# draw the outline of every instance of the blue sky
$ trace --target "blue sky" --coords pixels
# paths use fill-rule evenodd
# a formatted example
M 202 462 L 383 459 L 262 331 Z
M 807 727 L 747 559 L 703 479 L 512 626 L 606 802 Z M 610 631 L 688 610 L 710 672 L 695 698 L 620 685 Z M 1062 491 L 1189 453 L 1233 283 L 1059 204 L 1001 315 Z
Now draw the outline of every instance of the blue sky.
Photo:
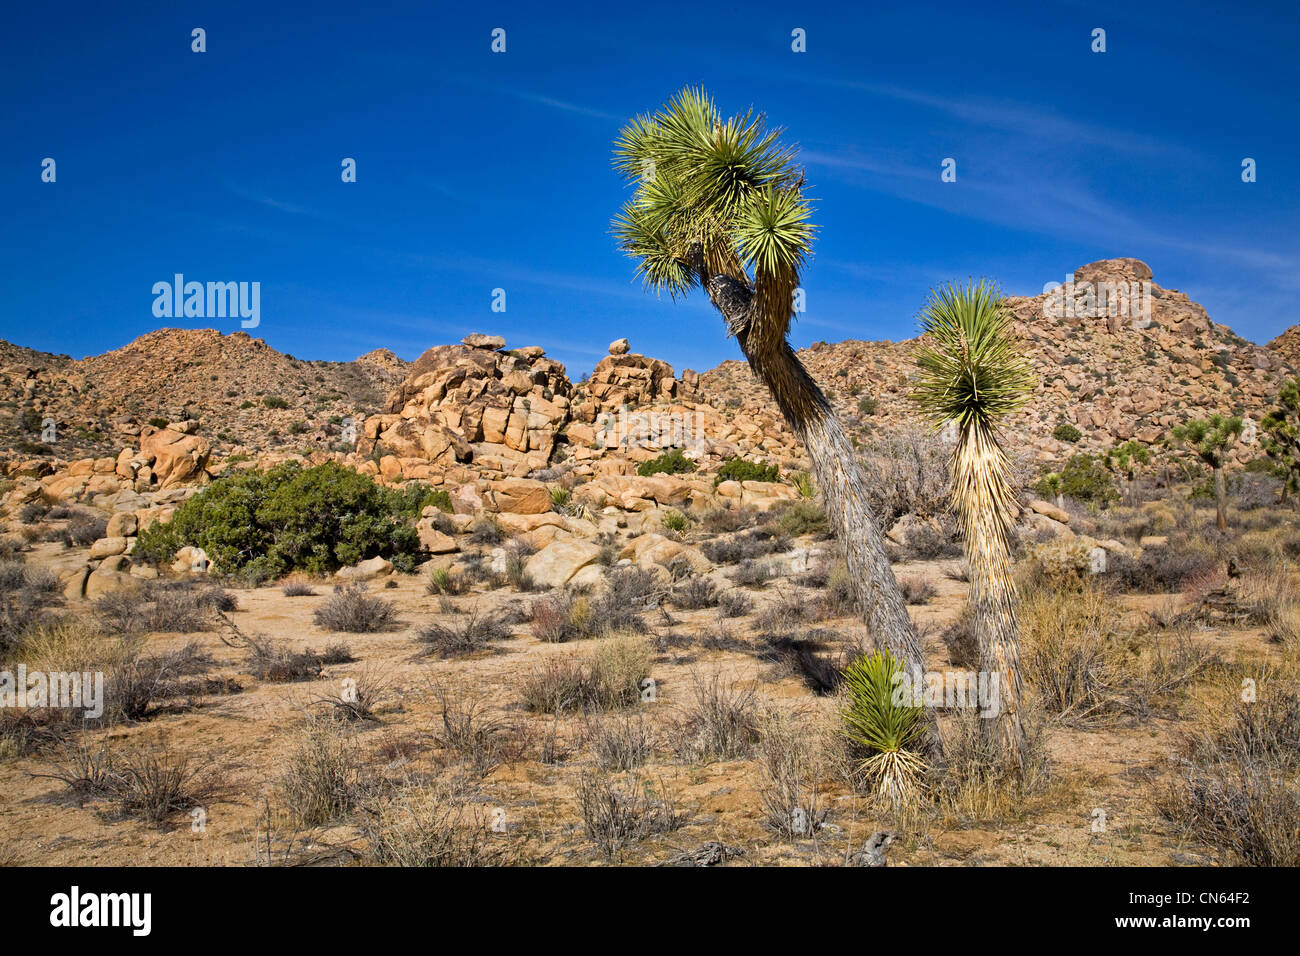
M 1032 294 L 1089 260 L 1129 255 L 1149 262 L 1160 285 L 1183 290 L 1247 338 L 1263 343 L 1296 321 L 1300 273 L 1297 74 L 1300 56 L 1300 5 L 1293 3 L 1037 3 L 782 4 L 592 4 L 562 12 L 547 4 L 129 3 L 6 4 L 0 36 L 0 338 L 78 357 L 116 347 L 161 325 L 239 330 L 238 319 L 155 319 L 151 286 L 179 272 L 196 281 L 260 281 L 261 325 L 250 333 L 299 358 L 347 359 L 382 345 L 407 358 L 472 331 L 499 332 L 513 345 L 541 344 L 575 376 L 595 365 L 611 339 L 627 335 L 636 350 L 701 370 L 740 353 L 702 294 L 676 304 L 643 291 L 608 231 L 627 190 L 610 169 L 611 142 L 625 118 L 654 108 L 684 84 L 704 84 L 728 113 L 755 106 L 802 148 L 821 232 L 804 280 L 808 306 L 791 333 L 794 341 L 911 337 L 927 288 L 948 279 L 990 275 L 1012 293 Z M 191 28 L 207 30 L 207 53 L 191 53 Z M 340 181 L 342 158 L 357 159 L 357 183 Z M 957 182 L 940 182 L 943 158 L 957 159 Z M 1258 182 L 1241 182 L 1242 158 L 1256 159 Z M 57 160 L 57 182 L 41 183 L 43 158 Z M 506 29 L 506 53 L 490 52 L 494 27 Z M 1090 51 L 1094 27 L 1106 29 L 1106 53 Z M 807 53 L 791 51 L 792 29 L 806 30 Z M 491 311 L 493 288 L 506 289 L 506 313 Z

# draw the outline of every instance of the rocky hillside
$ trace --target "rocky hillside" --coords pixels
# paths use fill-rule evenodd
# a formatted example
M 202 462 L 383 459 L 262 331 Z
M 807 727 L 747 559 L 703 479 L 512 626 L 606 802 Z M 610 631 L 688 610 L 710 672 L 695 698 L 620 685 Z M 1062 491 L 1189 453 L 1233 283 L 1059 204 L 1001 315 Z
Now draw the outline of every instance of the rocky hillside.
M 1291 327 L 1267 344 L 1269 349 L 1293 367 L 1300 368 L 1300 325 Z
M 1190 416 L 1221 412 L 1260 418 L 1278 389 L 1280 377 L 1293 372 L 1294 360 L 1244 340 L 1227 327 L 1213 322 L 1203 308 L 1179 291 L 1159 287 L 1146 264 L 1129 258 L 1096 262 L 1076 270 L 1071 308 L 1064 293 L 1009 298 L 1018 333 L 1026 344 L 1040 379 L 1031 403 L 1007 425 L 1018 446 L 1040 460 L 1057 460 L 1079 450 L 1097 451 L 1131 438 L 1148 444 L 1163 439 L 1171 426 Z M 869 441 L 873 435 L 908 427 L 914 419 L 907 399 L 912 358 L 918 341 L 876 342 L 850 340 L 834 344 L 817 343 L 798 353 L 860 441 Z M 729 361 L 701 377 L 701 393 L 712 404 L 735 411 L 741 419 L 759 415 L 767 423 L 777 414 L 774 403 L 743 362 Z M 1061 423 L 1073 425 L 1082 433 L 1077 443 L 1058 440 L 1052 434 Z M 1096 301 L 1104 285 L 1108 293 L 1126 287 L 1114 311 Z M 1145 293 L 1131 294 L 1145 282 L 1150 282 L 1149 315 L 1144 314 Z
M 0 440 L 6 448 L 40 452 L 44 419 L 56 421 L 52 451 L 65 459 L 114 453 L 152 419 L 197 421 L 205 436 L 227 450 L 260 451 L 287 445 L 297 448 L 323 448 L 339 441 L 342 419 L 379 410 L 393 386 L 405 376 L 408 364 L 382 348 L 351 362 L 305 361 L 283 354 L 241 331 L 226 336 L 214 330 L 164 329 L 144 335 L 118 350 L 77 361 L 0 343 Z
M 577 383 L 537 345 L 510 347 L 498 335 L 470 334 L 460 344 L 435 346 L 409 364 L 383 348 L 346 363 L 300 361 L 244 334 L 161 329 L 112 352 L 78 361 L 0 343 L 0 435 L 8 470 L 41 471 L 31 459 L 115 462 L 136 487 L 203 479 L 234 463 L 332 456 L 393 483 L 414 479 L 454 484 L 562 469 L 581 479 L 633 475 L 639 463 L 679 447 L 707 473 L 729 457 L 763 458 L 788 470 L 805 466 L 804 453 L 765 390 L 742 362 L 728 361 L 702 376 L 632 351 L 627 339 L 616 340 L 588 379 Z M 1070 285 L 1035 297 L 1010 297 L 1017 328 L 1040 376 L 1035 396 L 1008 426 L 1015 448 L 1033 467 L 1130 438 L 1153 444 L 1184 418 L 1219 411 L 1259 418 L 1294 365 L 1284 357 L 1294 329 L 1265 349 L 1240 338 L 1182 293 L 1156 285 L 1146 264 L 1129 258 L 1083 265 Z M 800 357 L 823 385 L 859 445 L 917 426 L 907 398 L 916 341 L 849 341 L 801 349 Z M 144 440 L 169 422 L 168 434 L 184 436 L 186 466 L 149 469 Z M 55 418 L 57 442 L 41 447 L 41 422 Z

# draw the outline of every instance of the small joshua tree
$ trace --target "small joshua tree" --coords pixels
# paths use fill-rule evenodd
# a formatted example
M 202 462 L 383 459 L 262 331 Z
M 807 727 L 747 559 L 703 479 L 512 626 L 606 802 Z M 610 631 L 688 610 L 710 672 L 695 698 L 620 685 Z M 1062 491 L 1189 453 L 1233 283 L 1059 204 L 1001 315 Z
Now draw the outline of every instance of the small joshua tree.
M 948 286 L 932 293 L 920 316 L 924 338 L 915 358 L 920 372 L 913 398 L 926 418 L 938 428 L 953 420 L 960 431 L 952 459 L 953 488 L 952 497 L 965 543 L 970 574 L 970 595 L 983 672 L 998 675 L 1001 699 L 998 717 L 983 722 L 999 736 L 1003 755 L 1010 767 L 1022 769 L 1025 741 L 1020 712 L 1022 696 L 1014 583 L 1011 572 L 1010 530 L 1017 499 L 1008 458 L 999 440 L 999 422 L 1026 402 L 1033 386 L 1033 373 L 1011 332 L 1011 315 L 996 287 L 983 281 L 963 287 Z
M 1300 492 L 1300 376 L 1284 384 L 1276 400 L 1277 404 L 1261 421 L 1261 444 L 1265 452 L 1281 469 L 1284 483 L 1280 499 L 1285 502 L 1291 493 Z
M 1205 464 L 1212 469 L 1214 491 L 1216 503 L 1216 526 L 1223 531 L 1227 531 L 1226 506 L 1226 485 L 1224 468 L 1227 456 L 1243 432 L 1244 424 L 1242 417 L 1229 417 L 1216 414 L 1206 419 L 1195 419 L 1174 427 L 1170 433 L 1174 441 L 1187 447 Z
M 1123 486 L 1123 495 L 1125 502 L 1131 502 L 1133 486 L 1144 467 L 1151 463 L 1151 453 L 1147 447 L 1133 440 L 1128 440 L 1121 444 L 1114 446 L 1106 453 L 1105 462 L 1108 469 L 1119 477 Z

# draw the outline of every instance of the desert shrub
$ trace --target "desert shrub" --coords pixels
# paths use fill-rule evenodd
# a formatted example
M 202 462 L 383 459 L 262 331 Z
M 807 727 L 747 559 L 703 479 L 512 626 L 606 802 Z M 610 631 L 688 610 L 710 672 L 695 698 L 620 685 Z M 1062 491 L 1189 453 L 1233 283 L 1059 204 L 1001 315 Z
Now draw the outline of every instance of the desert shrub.
M 85 547 L 105 536 L 107 528 L 107 520 L 101 516 L 84 512 L 76 512 L 69 521 L 66 532 L 66 539 L 73 545 Z
M 568 590 L 561 590 L 531 603 L 529 615 L 531 633 L 538 639 L 552 643 L 564 642 L 592 635 L 597 623 L 592 611 L 591 601 L 586 597 Z
M 498 763 L 503 747 L 503 725 L 490 717 L 487 705 L 477 696 L 459 696 L 440 686 L 437 690 L 441 713 L 441 729 L 436 738 L 439 746 L 477 771 L 485 772 Z
M 806 733 L 795 718 L 770 711 L 761 720 L 757 747 L 760 777 L 757 787 L 764 814 L 764 824 L 785 839 L 800 839 L 813 836 L 821 826 L 827 813 L 820 805 L 817 760 L 808 743 Z
M 736 618 L 746 616 L 753 608 L 752 600 L 745 592 L 734 589 L 727 589 L 720 594 L 717 601 L 718 616 L 722 618 Z
M 125 591 L 110 592 L 95 601 L 96 616 L 110 630 L 121 635 L 147 632 L 186 633 L 211 629 L 215 623 L 213 611 L 230 611 L 237 608 L 237 598 L 231 593 L 219 588 L 195 584 L 186 579 L 178 582 L 151 581 L 137 592 Z
M 487 809 L 479 804 L 471 803 L 445 784 L 427 788 L 404 788 L 386 793 L 365 803 L 361 830 L 366 843 L 366 859 L 375 864 L 410 868 L 497 866 L 513 863 L 512 846 L 494 843 Z
M 677 729 L 678 749 L 689 760 L 704 762 L 734 759 L 747 756 L 759 739 L 760 711 L 756 692 L 739 681 L 724 681 L 720 674 L 714 673 L 706 677 L 695 675 L 690 699 L 687 703 Z
M 761 587 L 774 577 L 774 570 L 770 562 L 745 559 L 728 574 L 732 582 L 740 587 Z
M 828 517 L 822 505 L 814 501 L 802 499 L 779 505 L 773 512 L 776 520 L 776 526 L 782 534 L 791 537 L 810 535 L 821 537 L 829 536 L 831 532 Z
M 249 651 L 248 670 L 256 679 L 272 683 L 287 683 L 311 680 L 319 677 L 326 663 L 321 656 L 309 648 L 302 651 L 291 650 L 284 641 L 270 639 L 246 638 Z
M 630 771 L 646 762 L 652 754 L 654 748 L 653 733 L 641 713 L 630 714 L 626 713 L 603 718 L 590 731 L 591 746 L 598 766 L 605 771 Z
M 671 532 L 680 533 L 684 532 L 689 526 L 691 520 L 683 513 L 674 509 L 669 509 L 662 515 L 662 525 L 664 529 Z
M 828 613 L 837 616 L 844 616 L 858 613 L 858 593 L 845 561 L 840 560 L 832 567 L 826 581 L 823 600 Z
M 287 409 L 289 405 L 288 401 L 281 396 L 271 395 L 263 397 L 263 404 L 266 409 L 271 410 L 280 410 Z
M 367 594 L 364 585 L 337 586 L 334 593 L 313 612 L 313 621 L 319 627 L 326 630 L 353 633 L 370 633 L 390 628 L 396 624 L 397 607 L 393 603 Z
M 788 473 L 787 477 L 791 484 L 798 492 L 803 499 L 813 499 L 816 495 L 816 487 L 812 476 L 807 472 L 800 470 Z
M 913 578 L 902 578 L 898 582 L 906 603 L 910 605 L 926 605 L 936 596 L 937 591 L 933 583 L 929 579 Z
M 761 557 L 780 551 L 786 550 L 789 546 L 789 540 L 784 534 L 776 533 L 771 527 L 761 527 L 727 537 L 714 539 L 704 542 L 701 547 L 701 551 L 710 562 L 716 564 L 730 564 Z
M 584 774 L 578 780 L 577 795 L 587 837 L 607 860 L 618 861 L 627 847 L 651 835 L 670 832 L 680 827 L 683 823 L 666 788 L 657 795 L 648 781 L 632 780 L 621 783 L 606 775 Z
M 914 432 L 871 443 L 859 460 L 864 472 L 871 511 L 886 529 L 905 514 L 931 517 L 946 513 L 950 503 L 950 452 L 934 435 Z
M 418 515 L 409 499 L 338 463 L 330 462 L 307 469 L 291 462 L 263 471 L 252 470 L 219 479 L 178 507 L 169 523 L 156 522 L 140 533 L 134 555 L 157 565 L 168 563 L 179 548 L 187 544 L 203 548 L 219 571 L 231 574 L 250 574 L 262 579 L 280 577 L 296 569 L 317 576 L 377 555 L 387 557 L 399 571 L 413 571 L 419 552 L 418 534 L 410 522 Z
M 779 480 L 779 468 L 775 465 L 765 464 L 736 457 L 726 460 L 719 469 L 715 478 L 715 486 L 724 481 L 732 480 L 741 482 L 746 481 L 775 482 Z
M 115 759 L 110 775 L 109 791 L 122 814 L 156 825 L 160 824 L 174 813 L 186 811 L 200 804 L 203 797 L 211 794 L 215 784 L 209 771 L 191 765 L 189 756 L 183 753 L 166 752 L 154 745 L 129 751 Z
M 420 517 L 426 507 L 432 507 L 445 515 L 454 511 L 449 491 L 442 488 L 434 488 L 421 481 L 411 481 L 392 491 L 394 508 L 398 513 L 415 517 Z
M 637 637 L 605 638 L 589 657 L 583 660 L 573 658 L 549 661 L 523 681 L 522 694 L 525 706 L 531 711 L 555 713 L 570 709 L 612 709 L 637 703 L 641 696 L 643 683 L 650 674 L 650 649 L 644 639 Z
M 709 579 L 699 575 L 691 575 L 675 585 L 670 594 L 670 599 L 676 607 L 686 610 L 692 610 L 717 606 L 719 599 L 717 588 Z
M 510 637 L 510 628 L 503 615 L 496 613 L 481 614 L 475 609 L 462 621 L 444 625 L 437 623 L 428 624 L 417 631 L 416 640 L 424 646 L 421 652 L 422 656 L 435 656 L 447 658 L 475 653 L 488 647 L 494 642 Z
M 1207 576 L 1221 566 L 1222 558 L 1217 550 L 1201 540 L 1186 536 L 1173 536 L 1167 545 L 1145 547 L 1135 558 L 1117 554 L 1108 555 L 1107 578 L 1125 590 L 1147 593 L 1175 593 L 1183 590 L 1196 580 Z
M 1072 444 L 1077 443 L 1082 437 L 1082 432 L 1075 426 L 1069 423 L 1063 422 L 1053 428 L 1052 437 L 1056 440 Z
M 673 449 L 651 460 L 641 463 L 637 469 L 637 474 L 641 476 L 651 476 L 657 474 L 680 474 L 696 472 L 698 466 L 684 455 L 679 449 Z
M 495 545 L 500 543 L 505 537 L 504 533 L 495 519 L 487 514 L 476 519 L 470 528 L 468 537 L 472 543 L 480 545 Z
M 739 507 L 718 507 L 708 511 L 699 520 L 700 527 L 707 533 L 727 533 L 739 531 L 752 526 L 756 519 L 755 511 Z
M 355 743 L 339 723 L 323 718 L 307 725 L 288 761 L 286 770 L 278 785 L 286 805 L 299 822 L 308 826 L 324 825 L 333 821 L 353 809 L 364 794 L 361 762 Z
M 282 593 L 287 597 L 315 596 L 316 592 L 312 585 L 304 581 L 295 581 L 287 584 L 282 587 Z
M 865 417 L 874 415 L 878 409 L 878 400 L 872 397 L 862 397 L 857 404 L 859 414 Z
M 1187 737 L 1176 765 L 1177 775 L 1158 800 L 1159 810 L 1195 839 L 1215 849 L 1226 863 L 1260 866 L 1294 866 L 1300 863 L 1300 793 L 1293 780 L 1300 758 L 1300 700 L 1292 693 L 1266 697 L 1252 703 L 1236 702 L 1226 727 L 1208 734 Z
M 613 567 L 606 575 L 604 589 L 591 601 L 592 633 L 611 633 L 619 631 L 643 631 L 647 628 L 640 613 L 660 607 L 666 595 L 667 587 L 653 570 L 632 565 Z

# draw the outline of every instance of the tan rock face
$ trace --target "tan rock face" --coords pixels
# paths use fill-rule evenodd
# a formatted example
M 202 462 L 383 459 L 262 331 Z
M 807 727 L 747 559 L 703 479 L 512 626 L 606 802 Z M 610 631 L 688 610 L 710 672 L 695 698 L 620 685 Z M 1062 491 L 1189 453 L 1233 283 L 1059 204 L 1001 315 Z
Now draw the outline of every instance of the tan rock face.
M 523 515 L 548 513 L 553 507 L 548 487 L 543 483 L 534 479 L 511 478 L 491 483 L 491 493 L 497 511 Z
M 156 429 L 147 425 L 141 436 L 141 452 L 151 460 L 152 477 L 165 489 L 198 479 L 203 473 L 211 451 L 211 444 L 201 436 L 185 434 L 172 428 Z
M 537 585 L 548 588 L 559 587 L 566 583 L 583 568 L 593 564 L 600 555 L 601 548 L 593 542 L 581 540 L 555 540 L 526 561 L 525 570 Z

